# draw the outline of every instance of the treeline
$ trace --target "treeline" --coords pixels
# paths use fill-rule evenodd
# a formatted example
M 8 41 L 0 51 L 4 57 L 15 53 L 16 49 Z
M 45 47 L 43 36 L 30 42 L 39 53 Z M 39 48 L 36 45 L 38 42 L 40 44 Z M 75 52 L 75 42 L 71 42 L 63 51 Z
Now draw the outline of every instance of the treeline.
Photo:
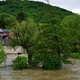
M 52 21 L 50 19 L 54 17 L 55 18 L 61 19 L 60 20 L 60 21 L 66 16 L 74 14 L 74 13 L 71 12 L 61 8 L 49 5 L 42 2 L 39 2 L 35 1 L 37 2 L 31 1 L 22 1 L 18 0 L 20 1 L 16 0 L 18 1 L 12 1 L 9 0 L 5 1 L 0 1 L 0 13 L 7 13 L 14 16 L 16 18 L 18 13 L 20 12 L 24 12 L 25 16 L 26 17 L 30 17 L 34 19 L 38 24 L 39 22 L 42 23 L 47 22 L 45 23 L 50 22 Z

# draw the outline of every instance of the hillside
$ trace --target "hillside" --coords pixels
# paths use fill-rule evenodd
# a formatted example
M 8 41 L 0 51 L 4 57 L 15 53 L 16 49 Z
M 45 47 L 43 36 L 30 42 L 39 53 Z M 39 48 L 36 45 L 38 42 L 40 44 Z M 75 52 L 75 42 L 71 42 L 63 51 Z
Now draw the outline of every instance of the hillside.
M 45 23 L 45 22 L 49 23 L 52 22 L 56 22 L 54 21 L 58 19 L 59 21 L 59 22 L 66 16 L 74 14 L 74 13 L 71 12 L 61 8 L 54 6 L 49 5 L 42 2 L 27 1 L 16 1 L 12 2 L 4 1 L 0 1 L 0 13 L 8 13 L 12 15 L 16 18 L 17 14 L 21 11 L 22 12 L 24 12 L 26 17 L 31 17 L 32 18 L 37 22 Z

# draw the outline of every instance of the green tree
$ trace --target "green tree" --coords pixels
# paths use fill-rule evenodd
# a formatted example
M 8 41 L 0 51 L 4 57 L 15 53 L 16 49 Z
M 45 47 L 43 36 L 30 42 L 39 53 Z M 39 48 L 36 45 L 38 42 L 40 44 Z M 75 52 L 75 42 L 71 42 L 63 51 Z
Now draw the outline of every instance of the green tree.
M 17 19 L 19 23 L 23 22 L 21 21 L 24 20 L 25 16 L 24 12 L 19 12 L 16 19 Z
M 0 28 L 1 28 L 5 29 L 7 25 L 8 26 L 11 27 L 15 25 L 16 20 L 13 16 L 6 13 L 1 13 L 0 16 Z
M 37 43 L 34 47 L 34 54 L 35 52 L 34 56 L 37 56 L 32 59 L 35 60 L 33 59 L 38 60 L 40 61 L 36 62 L 38 65 L 39 62 L 43 62 L 42 68 L 43 67 L 45 69 L 60 69 L 62 66 L 62 62 L 66 64 L 70 64 L 68 63 L 72 64 L 72 62 L 68 60 L 68 58 L 70 55 L 71 54 L 69 42 L 68 44 L 67 40 L 68 39 L 66 39 L 64 34 L 62 34 L 66 31 L 63 31 L 62 27 L 58 24 L 59 25 L 55 24 L 55 25 L 50 24 L 46 24 L 42 26 L 42 28 L 43 32 L 39 34 L 41 35 L 40 36 L 39 41 L 40 39 L 39 43 Z
M 19 56 L 11 62 L 13 62 L 13 65 L 14 69 L 20 69 L 20 70 L 24 69 L 28 67 L 27 62 L 28 62 L 26 57 L 22 56 Z
M 1 41 L 0 42 L 0 65 L 1 63 L 6 61 L 7 55 L 6 55 L 3 47 Z
M 18 23 L 17 21 L 16 26 L 12 27 L 12 29 L 14 33 L 13 37 L 11 37 L 11 41 L 13 41 L 9 43 L 13 46 L 13 47 L 17 45 L 17 46 L 21 46 L 25 49 L 26 49 L 28 56 L 28 63 L 30 63 L 31 62 L 33 53 L 30 54 L 30 50 L 29 49 L 34 46 L 37 42 L 36 38 L 38 37 L 37 34 L 37 30 L 38 32 L 37 26 L 33 19 L 29 18 L 28 17 L 27 21 L 22 21 L 22 23 Z
M 77 44 L 79 40 L 80 42 L 80 15 L 69 15 L 71 16 L 67 16 L 66 19 L 65 17 L 61 23 L 61 25 L 65 32 L 65 36 L 71 44 L 71 47 L 73 44 L 73 47 L 76 42 Z M 75 49 L 77 53 L 77 48 L 75 46 L 76 49 Z

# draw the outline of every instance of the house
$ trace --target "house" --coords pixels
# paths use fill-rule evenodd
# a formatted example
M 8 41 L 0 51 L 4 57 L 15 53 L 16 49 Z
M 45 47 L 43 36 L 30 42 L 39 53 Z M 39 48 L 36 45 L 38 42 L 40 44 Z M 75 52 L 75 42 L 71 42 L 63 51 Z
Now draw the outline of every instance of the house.
M 23 53 L 23 48 L 20 46 L 16 47 L 16 50 L 14 50 L 14 48 L 9 49 L 6 45 L 8 44 L 8 46 L 11 46 L 7 43 L 10 41 L 9 36 L 12 36 L 14 34 L 13 31 L 9 30 L 0 29 L 0 39 L 2 43 L 2 44 L 4 47 L 4 51 L 8 54 L 16 54 Z

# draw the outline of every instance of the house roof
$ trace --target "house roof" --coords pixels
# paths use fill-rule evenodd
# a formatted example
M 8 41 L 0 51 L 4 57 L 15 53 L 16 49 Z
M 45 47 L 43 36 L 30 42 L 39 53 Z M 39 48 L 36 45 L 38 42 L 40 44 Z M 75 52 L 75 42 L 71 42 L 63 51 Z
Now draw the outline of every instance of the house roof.
M 0 29 L 0 32 L 14 32 L 12 30 Z

